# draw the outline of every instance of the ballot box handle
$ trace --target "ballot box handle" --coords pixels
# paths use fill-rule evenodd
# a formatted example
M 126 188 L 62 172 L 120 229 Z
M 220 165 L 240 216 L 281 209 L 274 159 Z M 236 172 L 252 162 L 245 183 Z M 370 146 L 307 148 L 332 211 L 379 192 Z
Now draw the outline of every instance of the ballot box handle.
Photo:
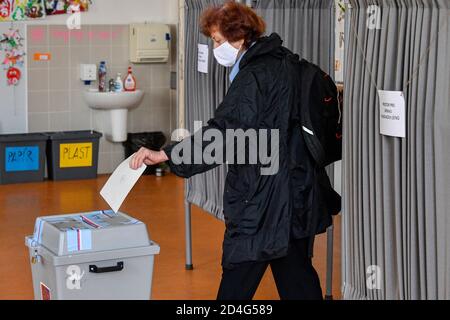
M 90 265 L 89 268 L 89 272 L 94 273 L 102 273 L 115 272 L 122 271 L 124 267 L 124 262 L 120 261 L 122 262 L 118 262 L 116 266 L 104 267 L 99 267 L 95 265 Z

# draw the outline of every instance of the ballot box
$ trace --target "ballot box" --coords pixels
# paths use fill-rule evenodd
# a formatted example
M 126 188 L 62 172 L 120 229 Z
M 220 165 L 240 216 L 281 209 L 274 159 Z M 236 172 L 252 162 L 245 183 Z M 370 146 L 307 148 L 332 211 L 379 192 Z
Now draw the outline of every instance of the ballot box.
M 41 217 L 36 220 L 34 234 L 25 238 L 28 249 L 33 281 L 34 294 L 35 300 L 147 300 L 151 298 L 154 258 L 160 251 L 159 246 L 150 239 L 145 224 L 121 212 L 115 213 L 111 211 L 100 211 L 96 212 L 54 216 Z

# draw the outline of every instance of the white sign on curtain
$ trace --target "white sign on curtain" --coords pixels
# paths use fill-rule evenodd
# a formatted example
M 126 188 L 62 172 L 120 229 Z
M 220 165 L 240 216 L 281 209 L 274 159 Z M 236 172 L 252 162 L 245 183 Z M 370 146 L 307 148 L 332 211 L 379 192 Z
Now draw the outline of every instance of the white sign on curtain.
M 406 138 L 406 120 L 405 99 L 402 91 L 389 91 L 379 90 L 380 106 L 380 134 L 388 136 Z
M 198 71 L 202 73 L 208 73 L 209 51 L 208 45 L 202 44 L 198 44 Z

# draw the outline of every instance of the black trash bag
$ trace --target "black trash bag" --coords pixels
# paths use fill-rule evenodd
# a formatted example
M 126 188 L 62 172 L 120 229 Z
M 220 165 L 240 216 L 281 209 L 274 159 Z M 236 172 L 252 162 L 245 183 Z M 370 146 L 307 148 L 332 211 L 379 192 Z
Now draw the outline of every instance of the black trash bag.
M 142 133 L 129 133 L 127 141 L 123 143 L 125 150 L 125 157 L 127 158 L 136 152 L 142 147 L 157 151 L 160 151 L 166 142 L 166 138 L 162 132 L 146 132 Z M 160 166 L 156 165 L 157 166 L 148 166 L 144 173 L 144 175 L 156 174 L 156 169 Z

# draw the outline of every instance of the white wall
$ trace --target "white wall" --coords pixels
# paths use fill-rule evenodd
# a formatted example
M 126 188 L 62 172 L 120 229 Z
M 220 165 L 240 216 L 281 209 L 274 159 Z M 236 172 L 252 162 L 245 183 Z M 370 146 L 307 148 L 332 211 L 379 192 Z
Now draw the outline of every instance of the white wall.
M 25 66 L 19 68 L 22 76 L 18 86 L 8 86 L 6 82 L 6 72 L 1 65 L 0 68 L 0 134 L 11 133 L 22 133 L 27 131 L 27 60 L 25 57 Z M 14 23 L 13 27 L 20 30 L 21 36 L 26 37 L 26 26 L 21 23 Z M 6 33 L 12 25 L 8 23 L 0 23 L 0 33 Z M 3 61 L 4 55 L 4 51 L 0 50 L 0 62 Z M 23 41 L 24 49 L 26 52 L 26 41 Z
M 178 0 L 94 0 L 88 12 L 82 13 L 82 23 L 91 24 L 126 24 L 134 22 L 162 22 L 172 24 L 176 24 L 178 19 Z M 65 24 L 68 15 L 47 16 L 44 20 L 39 21 L 35 20 L 27 23 L 31 24 Z

